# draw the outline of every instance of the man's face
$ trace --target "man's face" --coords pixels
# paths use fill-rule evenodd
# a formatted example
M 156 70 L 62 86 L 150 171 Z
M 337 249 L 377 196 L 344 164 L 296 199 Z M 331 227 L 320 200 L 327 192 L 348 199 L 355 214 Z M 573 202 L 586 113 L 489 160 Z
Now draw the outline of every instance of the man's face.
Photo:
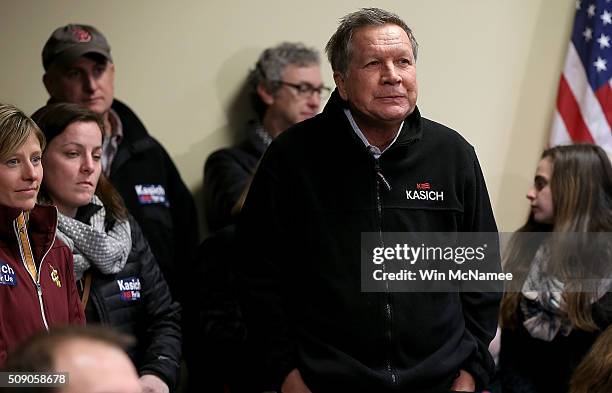
M 99 114 L 105 114 L 110 109 L 114 95 L 114 64 L 105 59 L 93 59 L 85 56 L 81 56 L 68 67 L 63 68 L 58 65 L 53 65 L 43 77 L 44 84 L 51 97 L 60 102 L 66 102 L 78 104 L 87 108 Z
M 57 349 L 54 358 L 55 371 L 68 373 L 69 379 L 68 385 L 61 388 L 60 393 L 141 393 L 142 389 L 134 366 L 126 354 L 121 350 L 104 343 L 87 339 L 74 339 L 67 342 Z
M 379 26 L 370 26 L 359 29 L 354 33 L 352 41 L 351 56 L 347 70 L 344 74 L 334 72 L 334 78 L 340 94 L 343 99 L 348 101 L 357 120 L 377 126 L 398 126 L 415 108 L 417 96 L 416 66 L 411 44 L 408 36 L 402 28 L 393 24 Z
M 314 65 L 303 67 L 295 65 L 288 65 L 284 70 L 282 74 L 282 82 L 284 82 L 274 94 L 269 94 L 260 90 L 260 95 L 268 107 L 265 115 L 274 118 L 274 122 L 278 124 L 283 124 L 284 129 L 288 128 L 297 123 L 312 117 L 318 113 L 321 101 L 320 94 L 315 92 L 307 93 L 299 93 L 297 88 L 290 86 L 306 84 L 318 89 L 323 86 L 319 65 Z

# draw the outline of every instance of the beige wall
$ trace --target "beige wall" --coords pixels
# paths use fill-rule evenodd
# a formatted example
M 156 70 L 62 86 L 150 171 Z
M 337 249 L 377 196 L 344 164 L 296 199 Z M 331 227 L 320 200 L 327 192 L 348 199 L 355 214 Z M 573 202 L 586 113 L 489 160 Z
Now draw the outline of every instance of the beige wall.
M 203 162 L 211 151 L 228 143 L 249 115 L 242 92 L 245 75 L 262 49 L 284 40 L 299 40 L 322 50 L 335 28 L 339 17 L 360 7 L 373 5 L 395 11 L 412 26 L 420 45 L 418 68 L 420 88 L 419 107 L 424 115 L 457 129 L 476 147 L 487 181 L 496 216 L 501 230 L 514 230 L 524 219 L 528 208 L 524 196 L 548 132 L 557 86 L 573 18 L 574 0 L 416 0 L 367 2 L 363 1 L 279 1 L 187 0 L 181 1 L 141 0 L 70 1 L 66 0 L 0 0 L 0 101 L 13 103 L 30 113 L 43 104 L 47 96 L 42 84 L 41 48 L 53 29 L 70 21 L 96 25 L 110 41 L 116 66 L 116 96 L 127 102 L 143 120 L 151 133 L 168 149 L 200 205 Z M 330 68 L 326 60 L 323 65 L 325 82 L 332 84 Z

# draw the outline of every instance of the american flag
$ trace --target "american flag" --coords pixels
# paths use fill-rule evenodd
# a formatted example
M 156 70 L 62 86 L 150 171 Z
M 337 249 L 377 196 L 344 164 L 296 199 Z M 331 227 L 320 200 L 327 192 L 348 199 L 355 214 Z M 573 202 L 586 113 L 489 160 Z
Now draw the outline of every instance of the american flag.
M 604 148 L 608 153 L 612 153 L 612 136 L 611 132 L 612 114 L 612 0 L 577 0 L 574 26 L 563 72 L 560 79 L 556 111 L 554 116 L 550 141 L 550 146 L 575 143 L 594 143 Z

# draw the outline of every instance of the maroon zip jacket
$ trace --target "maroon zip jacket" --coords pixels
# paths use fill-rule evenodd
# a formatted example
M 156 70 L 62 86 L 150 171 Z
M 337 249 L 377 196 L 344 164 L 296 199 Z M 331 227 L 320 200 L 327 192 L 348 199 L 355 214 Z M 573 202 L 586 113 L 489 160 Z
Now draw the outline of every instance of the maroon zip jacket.
M 36 332 L 58 325 L 73 324 L 84 325 L 85 319 L 81 306 L 74 278 L 72 254 L 68 247 L 55 237 L 57 225 L 57 211 L 55 207 L 36 205 L 29 215 L 28 232 L 35 263 L 39 271 L 39 283 L 35 283 L 28 272 L 22 259 L 15 229 L 13 223 L 21 211 L 17 209 L 0 206 L 0 366 L 6 361 L 7 352 Z

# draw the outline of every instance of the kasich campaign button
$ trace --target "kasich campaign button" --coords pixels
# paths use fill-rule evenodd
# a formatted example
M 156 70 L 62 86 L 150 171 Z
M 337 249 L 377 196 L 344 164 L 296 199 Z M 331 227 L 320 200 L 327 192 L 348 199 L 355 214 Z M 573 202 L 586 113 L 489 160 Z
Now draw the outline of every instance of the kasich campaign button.
M 9 264 L 3 261 L 0 261 L 0 285 L 16 286 L 17 282 L 17 278 L 14 270 L 10 266 Z
M 169 202 L 166 196 L 166 192 L 163 186 L 158 184 L 140 184 L 135 186 L 135 190 L 138 197 L 139 202 L 143 205 L 156 204 L 162 204 L 169 207 Z
M 141 288 L 141 284 L 138 277 L 131 277 L 117 280 L 118 288 L 119 286 L 120 296 L 121 300 L 126 301 L 134 301 L 139 300 L 141 296 L 140 292 Z

